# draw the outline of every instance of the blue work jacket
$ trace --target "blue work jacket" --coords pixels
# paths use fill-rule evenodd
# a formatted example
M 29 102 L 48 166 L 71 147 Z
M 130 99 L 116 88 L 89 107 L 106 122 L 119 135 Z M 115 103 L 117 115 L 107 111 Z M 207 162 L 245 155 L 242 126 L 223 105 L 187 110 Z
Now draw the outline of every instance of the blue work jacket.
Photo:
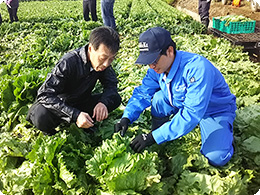
M 212 63 L 202 56 L 192 53 L 177 50 L 174 61 L 170 70 L 166 78 L 165 73 L 158 74 L 154 70 L 149 68 L 145 77 L 143 78 L 142 85 L 134 89 L 132 97 L 129 100 L 122 117 L 127 117 L 131 123 L 136 120 L 143 111 L 145 109 L 150 106 L 153 96 L 157 91 L 162 90 L 163 94 L 168 98 L 173 110 L 177 110 L 177 112 L 171 120 L 152 132 L 152 134 L 157 144 L 176 139 L 190 132 L 204 117 L 218 115 L 225 113 L 234 113 L 236 109 L 236 97 L 231 92 L 223 76 L 217 68 L 212 65 Z M 167 89 L 167 83 L 169 87 Z

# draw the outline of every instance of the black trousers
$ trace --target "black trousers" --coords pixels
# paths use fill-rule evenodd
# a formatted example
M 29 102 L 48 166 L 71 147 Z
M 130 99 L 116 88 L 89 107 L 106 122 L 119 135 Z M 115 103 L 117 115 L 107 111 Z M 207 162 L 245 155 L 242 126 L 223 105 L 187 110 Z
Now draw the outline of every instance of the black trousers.
M 85 21 L 89 21 L 90 20 L 89 16 L 89 12 L 91 13 L 91 17 L 93 21 L 97 21 L 96 5 L 96 0 L 83 0 L 83 16 Z
M 204 19 L 209 18 L 209 12 L 211 0 L 199 0 L 198 11 L 201 21 Z
M 17 12 L 18 8 L 9 8 L 8 6 L 9 17 L 11 22 L 18 21 L 18 19 Z
M 55 128 L 62 123 L 66 122 L 64 121 L 58 116 L 54 114 L 53 113 L 38 102 L 35 102 L 31 107 L 28 112 L 26 119 L 31 123 L 38 129 L 48 134 L 49 135 L 53 135 L 58 131 L 55 131 Z M 82 102 L 78 103 L 75 107 L 82 111 L 87 112 L 91 117 L 93 114 L 93 110 L 99 101 L 102 95 L 103 94 L 95 94 L 85 101 L 87 102 Z M 118 100 L 119 101 L 114 101 L 116 105 L 109 105 L 110 109 L 108 109 L 109 113 L 115 109 L 120 105 L 121 101 L 120 96 Z

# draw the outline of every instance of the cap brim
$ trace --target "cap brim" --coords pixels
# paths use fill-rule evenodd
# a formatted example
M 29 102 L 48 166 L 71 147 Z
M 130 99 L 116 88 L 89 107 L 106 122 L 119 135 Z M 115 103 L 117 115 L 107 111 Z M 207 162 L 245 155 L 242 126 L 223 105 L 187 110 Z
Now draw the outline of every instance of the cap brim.
M 136 61 L 135 64 L 144 64 L 142 65 L 152 64 L 156 59 L 160 53 L 162 51 L 160 51 L 156 52 L 147 54 L 147 52 L 145 53 L 140 53 L 139 56 Z

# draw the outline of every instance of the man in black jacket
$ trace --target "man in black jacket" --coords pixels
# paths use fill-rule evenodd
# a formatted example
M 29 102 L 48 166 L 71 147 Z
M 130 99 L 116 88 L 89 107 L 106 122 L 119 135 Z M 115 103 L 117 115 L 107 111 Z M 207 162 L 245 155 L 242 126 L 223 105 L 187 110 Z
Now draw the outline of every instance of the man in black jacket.
M 95 121 L 101 121 L 107 118 L 109 113 L 120 105 L 121 99 L 117 90 L 117 80 L 116 75 L 111 65 L 119 49 L 119 37 L 116 31 L 109 27 L 97 27 L 90 33 L 89 44 L 81 48 L 71 51 L 63 56 L 56 65 L 50 74 L 48 74 L 46 79 L 42 86 L 38 89 L 37 99 L 30 109 L 27 115 L 27 119 L 40 130 L 50 135 L 56 134 L 55 128 L 62 122 L 72 123 L 75 122 L 79 128 L 85 128 L 87 129 L 93 127 Z M 92 92 L 98 80 L 99 80 L 103 88 L 103 93 L 99 94 L 93 94 Z

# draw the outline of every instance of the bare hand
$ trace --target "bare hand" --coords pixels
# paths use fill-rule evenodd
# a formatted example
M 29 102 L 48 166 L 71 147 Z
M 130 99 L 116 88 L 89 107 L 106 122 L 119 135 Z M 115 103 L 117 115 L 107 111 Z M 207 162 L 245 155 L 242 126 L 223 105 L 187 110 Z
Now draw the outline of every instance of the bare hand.
M 94 126 L 94 122 L 92 118 L 90 117 L 88 113 L 82 112 L 81 111 L 77 119 L 76 123 L 79 128 L 89 128 L 93 126 Z
M 108 117 L 108 110 L 107 108 L 103 103 L 99 102 L 95 107 L 93 111 L 93 115 L 92 118 L 95 118 L 96 116 L 96 121 L 100 122 L 101 121 L 102 121 Z

